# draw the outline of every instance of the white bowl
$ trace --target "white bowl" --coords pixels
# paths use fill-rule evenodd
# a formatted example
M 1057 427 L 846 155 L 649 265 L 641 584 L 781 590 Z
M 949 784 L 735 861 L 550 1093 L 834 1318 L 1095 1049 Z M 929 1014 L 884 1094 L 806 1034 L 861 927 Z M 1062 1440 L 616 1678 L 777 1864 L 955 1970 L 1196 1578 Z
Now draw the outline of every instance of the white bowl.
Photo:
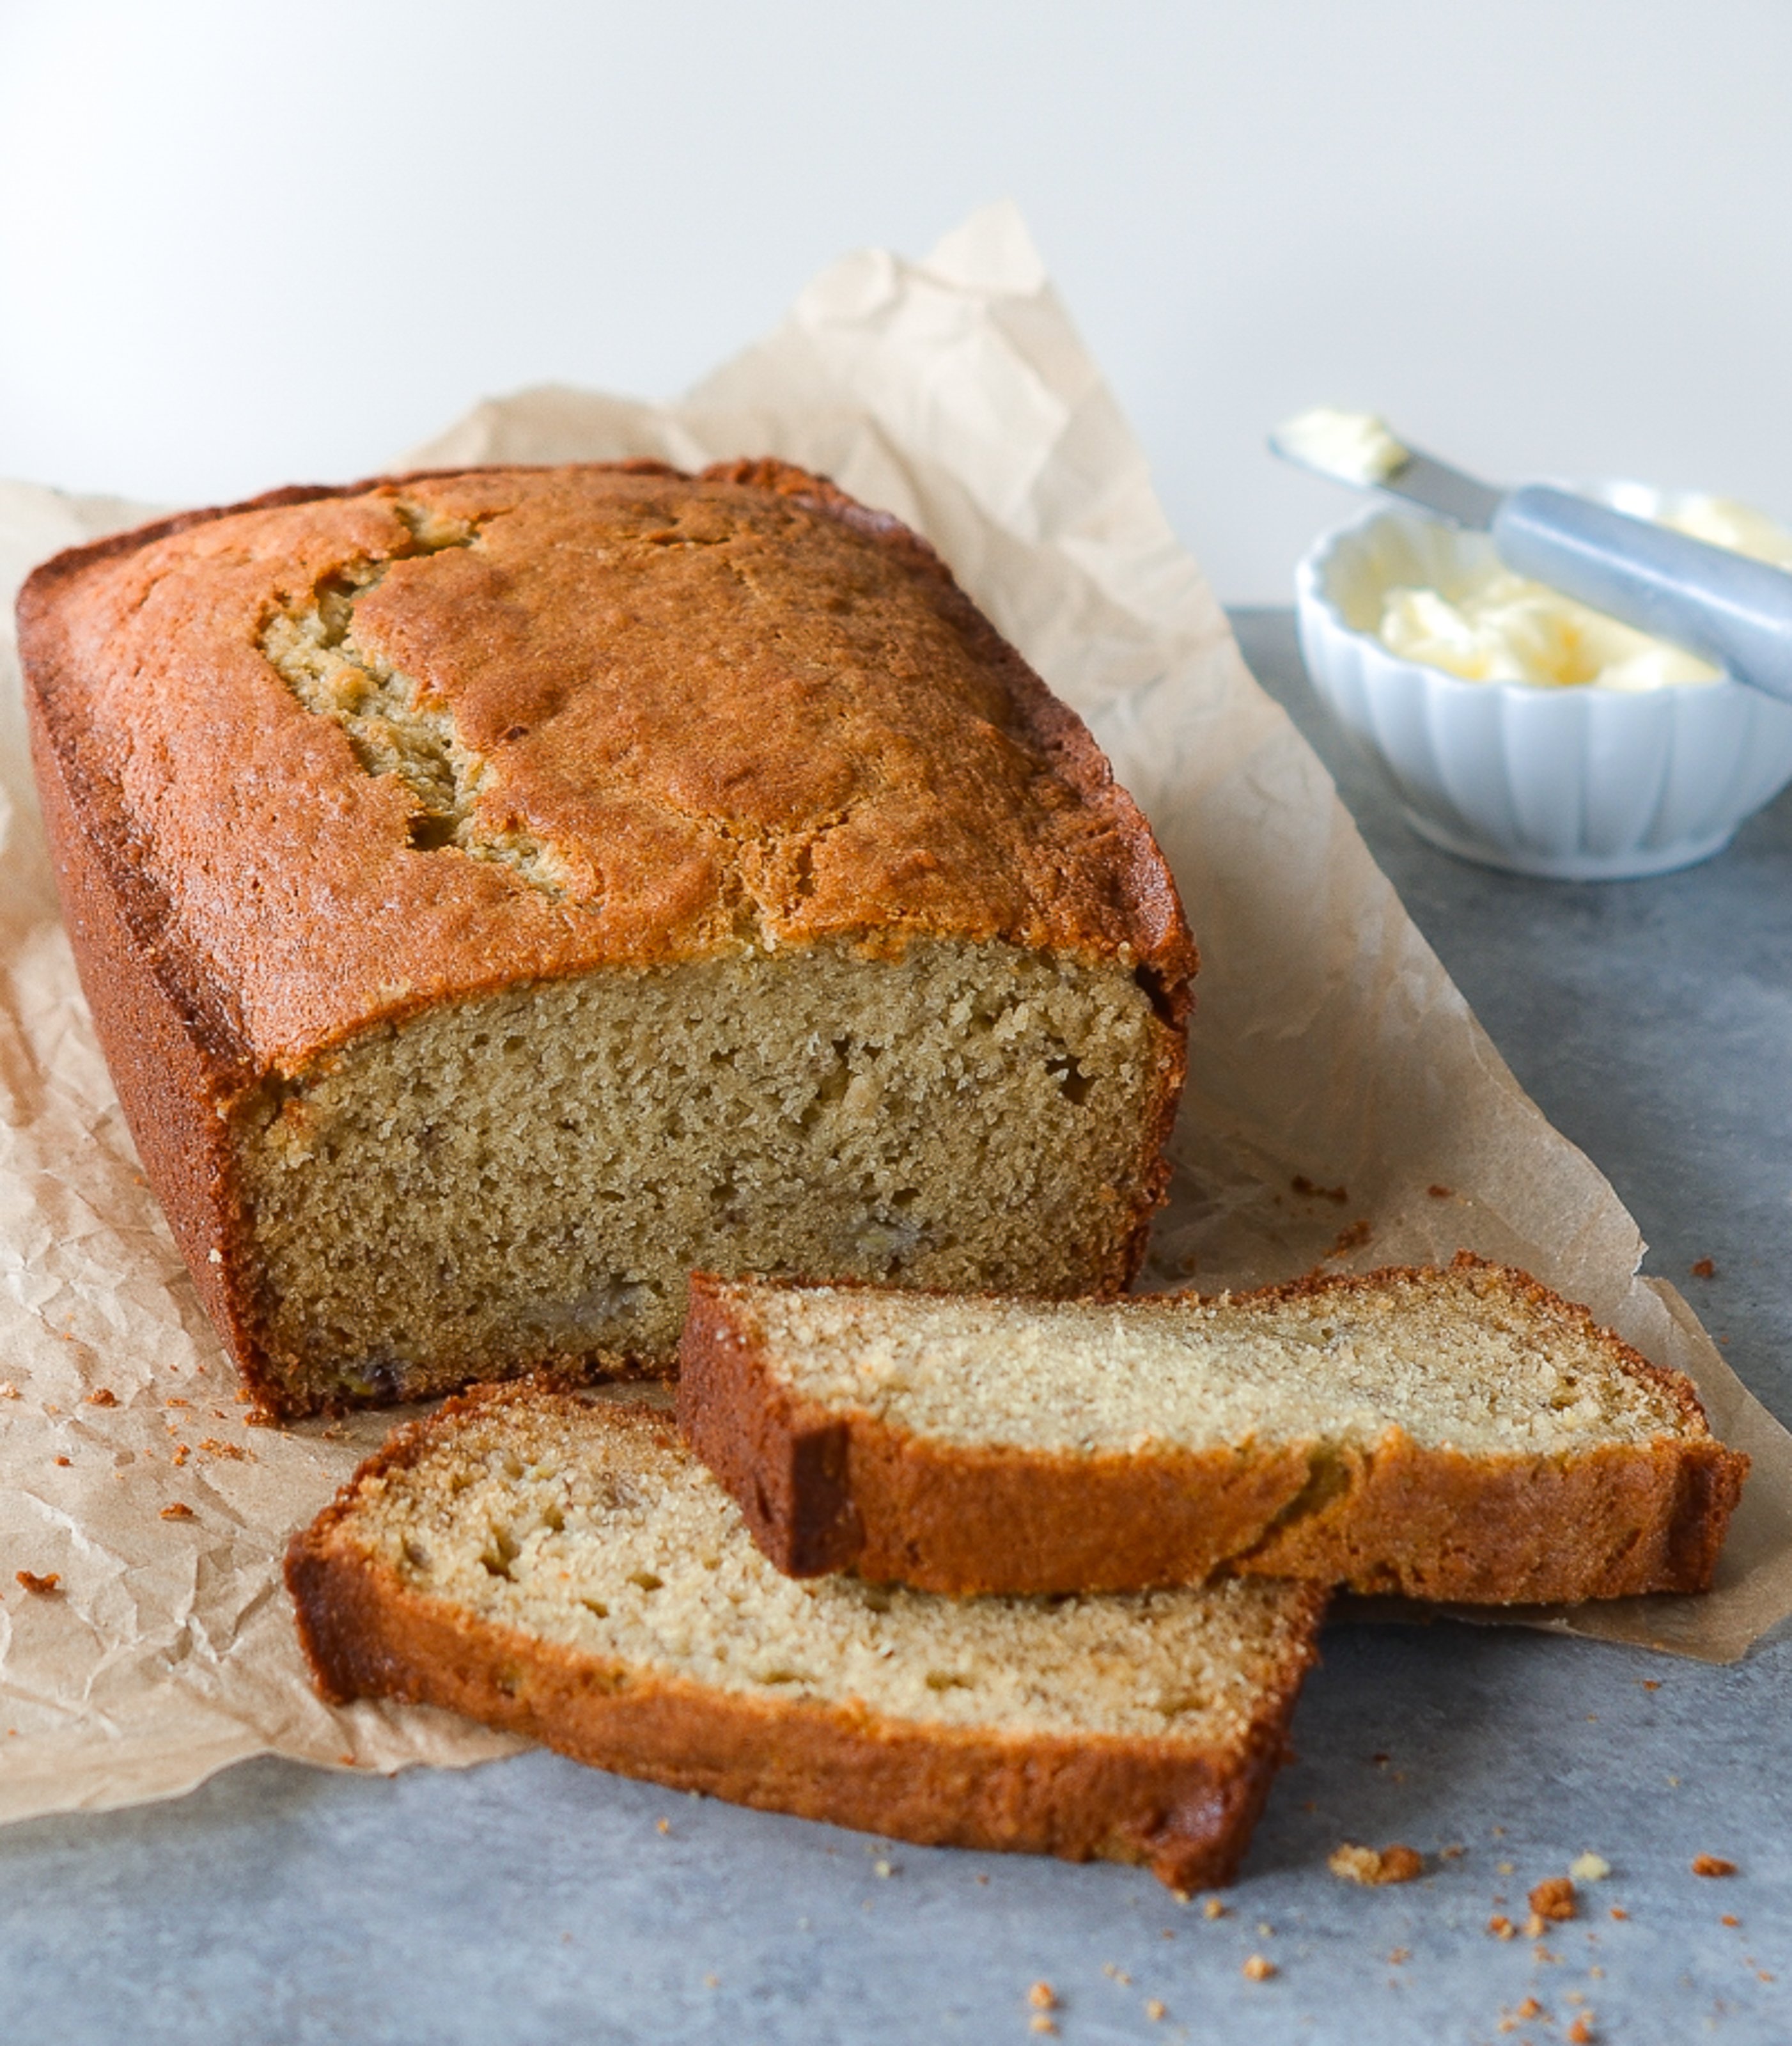
M 1425 839 L 1466 859 L 1532 875 L 1582 881 L 1640 877 L 1686 867 L 1720 851 L 1743 820 L 1792 782 L 1792 707 L 1728 678 L 1639 692 L 1467 681 L 1392 653 L 1375 635 L 1385 590 L 1399 584 L 1456 592 L 1494 564 L 1491 540 L 1412 513 L 1374 507 L 1317 542 L 1296 571 L 1297 620 L 1303 658 L 1316 690 L 1361 746 L 1390 775 L 1406 821 Z M 1673 496 L 1636 484 L 1612 484 L 1590 492 L 1643 516 L 1673 508 Z

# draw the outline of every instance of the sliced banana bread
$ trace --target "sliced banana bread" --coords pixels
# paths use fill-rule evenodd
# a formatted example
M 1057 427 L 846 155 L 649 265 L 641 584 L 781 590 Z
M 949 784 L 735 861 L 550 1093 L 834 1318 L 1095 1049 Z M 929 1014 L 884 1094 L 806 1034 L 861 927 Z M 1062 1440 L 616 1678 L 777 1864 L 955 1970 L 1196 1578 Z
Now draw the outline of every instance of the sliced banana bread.
M 1525 1274 L 1462 1255 L 1449 1269 L 1392 1269 L 1206 1299 L 1184 1294 L 1101 1304 L 895 1295 L 872 1287 L 693 1281 L 678 1407 L 688 1438 L 740 1503 L 753 1537 L 780 1568 L 800 1576 L 836 1569 L 948 1592 L 1100 1591 L 1199 1581 L 1218 1567 L 1455 1601 L 1562 1601 L 1708 1585 L 1748 1464 L 1712 1438 L 1695 1392 Z
M 378 1694 L 434 1704 L 538 1738 L 581 1761 L 678 1787 L 921 1842 L 1145 1863 L 1178 1888 L 1224 1882 L 1235 1868 L 1284 1748 L 1286 1727 L 1314 1648 L 1324 1594 L 1312 1587 L 1260 1581 L 1102 1598 L 952 1600 L 844 1578 L 802 1585 L 776 1573 L 747 1537 L 732 1500 L 683 1446 L 669 1415 L 641 1405 L 523 1388 L 483 1388 L 396 1434 L 289 1550 L 286 1573 L 319 1687 L 334 1700 Z
M 27 582 L 19 612 L 38 777 L 82 981 L 138 1146 L 203 1298 L 263 1405 L 282 1413 L 415 1397 L 539 1366 L 579 1376 L 671 1365 L 692 1266 L 1076 1294 L 1125 1286 L 1167 1175 L 1161 1150 L 1180 1091 L 1193 949 L 1164 862 L 1086 730 L 971 604 L 925 542 L 809 474 L 766 461 L 686 476 L 655 464 L 479 470 L 297 492 L 172 521 L 59 556 Z

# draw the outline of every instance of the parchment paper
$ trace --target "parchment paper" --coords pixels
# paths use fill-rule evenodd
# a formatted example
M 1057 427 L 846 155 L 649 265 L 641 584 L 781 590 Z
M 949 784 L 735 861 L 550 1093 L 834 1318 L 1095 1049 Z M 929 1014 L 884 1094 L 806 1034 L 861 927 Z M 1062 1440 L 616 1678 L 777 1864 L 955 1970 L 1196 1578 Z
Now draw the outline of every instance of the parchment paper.
M 1157 507 L 1141 454 L 1055 296 L 1018 216 L 1003 207 L 976 215 L 919 264 L 869 251 L 835 264 L 803 292 L 784 326 L 671 407 L 550 388 L 487 404 L 407 461 L 419 464 L 661 455 L 682 464 L 769 452 L 817 468 L 928 533 L 996 622 L 1090 721 L 1159 831 L 1203 952 L 1188 1097 L 1175 1136 L 1176 1195 L 1154 1235 L 1146 1283 L 1218 1287 L 1476 1250 L 1524 1265 L 1698 1383 L 1717 1432 L 1755 1459 L 1717 1590 L 1705 1600 L 1659 1599 L 1526 1616 L 1541 1623 L 1728 1660 L 1792 1612 L 1792 1440 L 1744 1390 L 1673 1288 L 1635 1276 L 1643 1245 L 1612 1189 L 1527 1100 L 1369 856 L 1315 758 L 1246 670 L 1217 603 Z M 11 643 L 0 692 L 0 1820 L 174 1795 L 234 1760 L 267 1751 L 324 1765 L 469 1764 L 516 1744 L 433 1712 L 367 1704 L 327 1710 L 306 1684 L 277 1569 L 284 1543 L 392 1425 L 390 1414 L 284 1430 L 253 1427 L 140 1170 L 92 1036 L 56 908 L 26 756 Z M 9 594 L 31 562 L 153 508 L 0 485 L 0 575 Z

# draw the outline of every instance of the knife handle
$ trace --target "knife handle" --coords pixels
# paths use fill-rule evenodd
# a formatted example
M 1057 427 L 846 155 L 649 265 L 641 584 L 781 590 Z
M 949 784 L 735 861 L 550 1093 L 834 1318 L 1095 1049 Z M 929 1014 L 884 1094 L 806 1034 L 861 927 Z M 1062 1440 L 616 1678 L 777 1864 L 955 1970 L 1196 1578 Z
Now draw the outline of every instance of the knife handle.
M 1493 518 L 1491 532 L 1499 557 L 1514 572 L 1547 585 L 1647 633 L 1692 650 L 1767 693 L 1792 701 L 1792 573 L 1568 492 L 1546 485 L 1527 485 L 1507 495 Z

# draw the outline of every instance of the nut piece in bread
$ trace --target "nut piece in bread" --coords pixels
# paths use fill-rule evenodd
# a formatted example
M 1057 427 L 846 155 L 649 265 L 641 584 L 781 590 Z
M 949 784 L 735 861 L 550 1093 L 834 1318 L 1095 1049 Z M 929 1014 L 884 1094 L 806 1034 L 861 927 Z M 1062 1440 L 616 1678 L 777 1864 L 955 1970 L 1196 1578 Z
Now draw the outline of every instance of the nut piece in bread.
M 468 471 L 293 492 L 111 538 L 46 563 L 26 583 L 19 611 L 37 767 L 76 960 L 133 1131 L 199 1291 L 263 1405 L 281 1414 L 414 1398 L 539 1366 L 574 1376 L 670 1366 L 692 1266 L 1072 1293 L 1122 1287 L 1141 1255 L 1183 1074 L 1192 946 L 1161 855 L 1087 732 L 971 605 L 925 542 L 806 473 L 765 461 L 685 476 L 653 463 Z
M 838 1569 L 944 1592 L 1099 1591 L 1199 1581 L 1218 1567 L 1441 1600 L 1493 1603 L 1566 1601 L 1708 1586 L 1748 1463 L 1713 1438 L 1690 1384 L 1655 1366 L 1526 1274 L 1463 1254 L 1452 1267 L 1331 1277 L 1207 1300 L 1188 1294 L 1101 1303 L 902 1295 L 871 1287 L 696 1279 L 683 1345 L 678 1411 L 689 1439 L 740 1504 L 753 1537 L 778 1567 L 800 1575 Z
M 639 1404 L 516 1387 L 481 1389 L 396 1435 L 290 1549 L 286 1573 L 319 1687 L 334 1701 L 373 1694 L 438 1704 L 528 1735 L 596 1766 L 738 1801 L 921 1842 L 1144 1863 L 1179 1890 L 1224 1882 L 1235 1869 L 1284 1749 L 1287 1724 L 1314 1647 L 1325 1595 L 1311 1586 L 1234 1579 L 1210 1588 L 1095 1599 L 954 1600 L 841 1578 L 804 1586 L 776 1573 L 747 1535 L 732 1502 L 681 1444 L 669 1415 Z

